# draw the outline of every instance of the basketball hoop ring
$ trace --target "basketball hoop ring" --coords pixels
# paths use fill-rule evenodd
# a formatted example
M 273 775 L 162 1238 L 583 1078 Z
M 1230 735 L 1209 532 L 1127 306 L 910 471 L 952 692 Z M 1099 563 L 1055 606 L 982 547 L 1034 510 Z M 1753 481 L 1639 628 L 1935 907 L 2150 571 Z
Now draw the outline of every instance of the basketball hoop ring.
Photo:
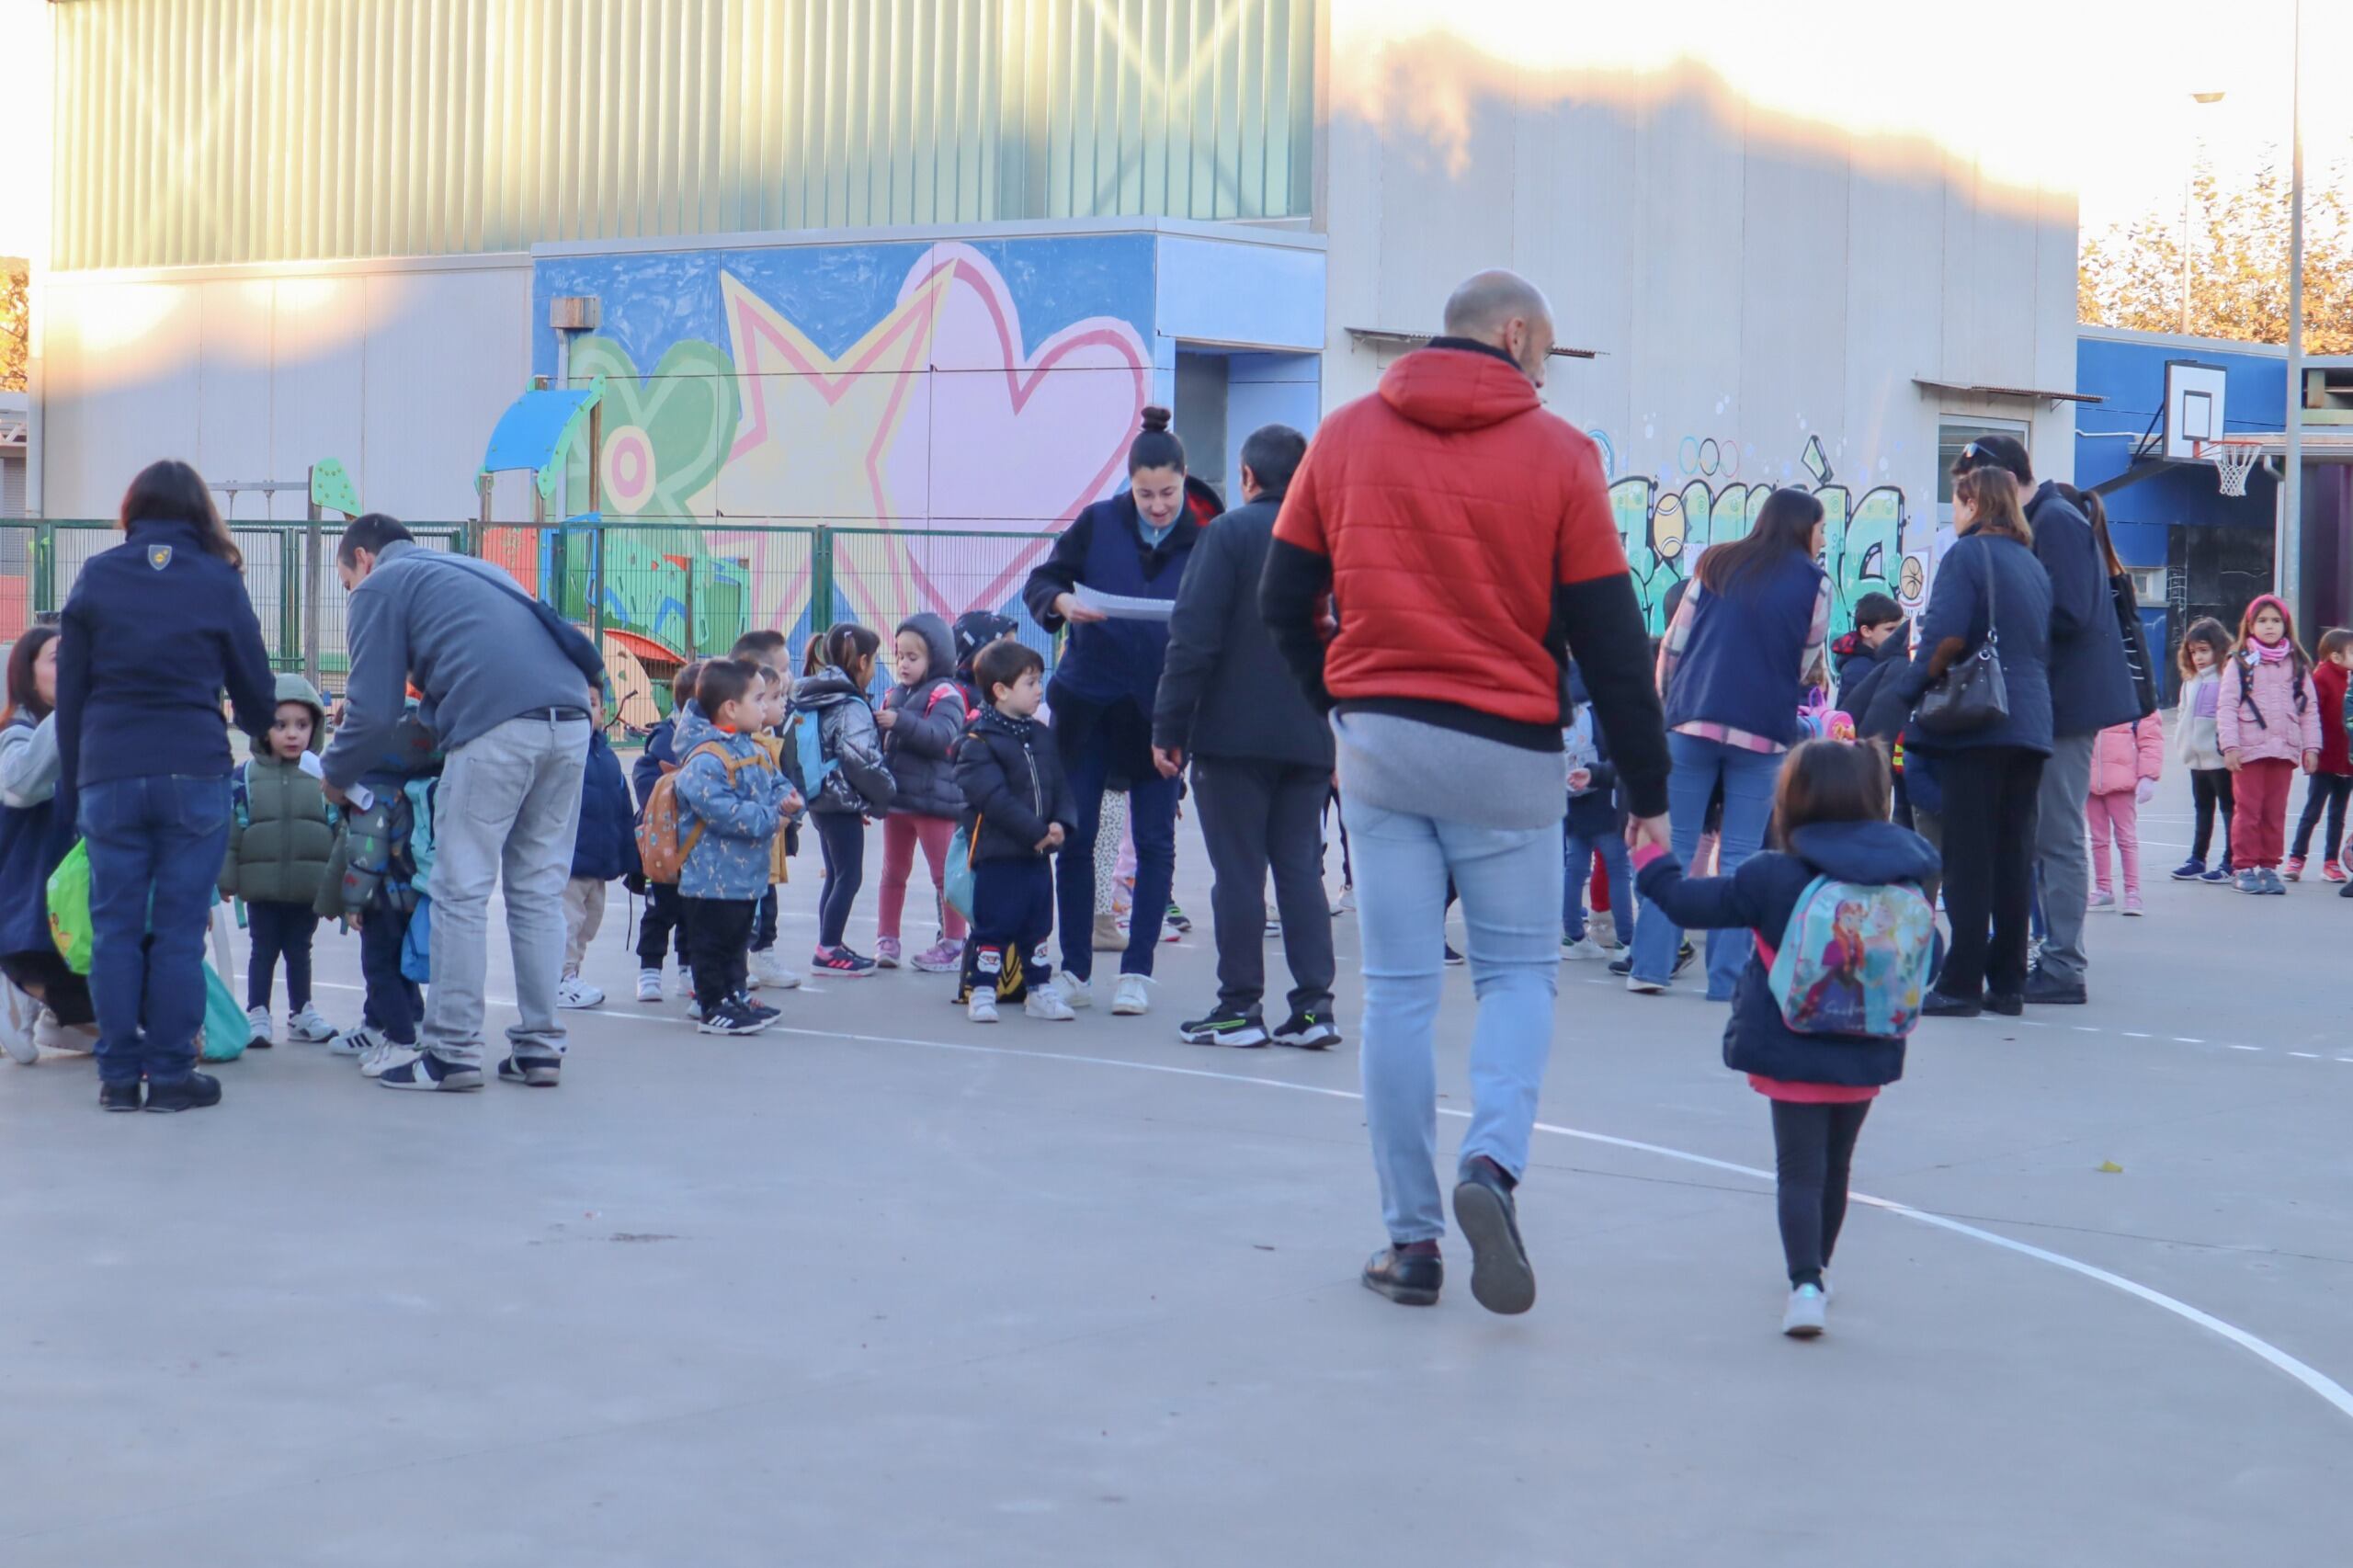
M 2222 494 L 2230 497 L 2244 497 L 2251 472 L 2264 453 L 2260 440 L 2235 440 L 2226 439 L 2197 442 L 2198 455 L 2215 463 Z

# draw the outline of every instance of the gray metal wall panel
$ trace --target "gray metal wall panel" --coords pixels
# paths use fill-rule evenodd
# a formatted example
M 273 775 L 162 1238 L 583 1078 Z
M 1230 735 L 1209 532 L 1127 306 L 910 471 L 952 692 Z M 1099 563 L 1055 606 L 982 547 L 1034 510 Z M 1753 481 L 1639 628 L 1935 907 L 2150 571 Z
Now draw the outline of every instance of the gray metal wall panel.
M 1315 0 L 81 0 L 57 8 L 55 266 L 64 269 L 516 250 L 536 242 L 732 231 L 1127 215 L 1222 219 L 1299 216 L 1308 212 Z

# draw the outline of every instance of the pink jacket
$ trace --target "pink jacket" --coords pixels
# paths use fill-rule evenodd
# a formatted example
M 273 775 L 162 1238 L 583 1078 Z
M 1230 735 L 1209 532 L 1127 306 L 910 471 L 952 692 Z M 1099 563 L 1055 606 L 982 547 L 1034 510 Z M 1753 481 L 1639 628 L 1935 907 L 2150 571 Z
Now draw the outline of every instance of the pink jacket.
M 2154 780 L 2161 776 L 2164 745 L 2162 722 L 2154 716 L 2105 729 L 2097 733 L 2092 758 L 2090 793 L 2097 795 L 2133 791 L 2141 779 Z
M 2225 754 L 2237 750 L 2243 762 L 2275 758 L 2300 764 L 2304 751 L 2318 752 L 2321 746 L 2321 712 L 2316 692 L 2308 674 L 2301 682 L 2303 703 L 2301 715 L 2296 710 L 2296 685 L 2291 679 L 2291 661 L 2265 665 L 2246 654 L 2224 665 L 2217 705 L 2218 741 Z

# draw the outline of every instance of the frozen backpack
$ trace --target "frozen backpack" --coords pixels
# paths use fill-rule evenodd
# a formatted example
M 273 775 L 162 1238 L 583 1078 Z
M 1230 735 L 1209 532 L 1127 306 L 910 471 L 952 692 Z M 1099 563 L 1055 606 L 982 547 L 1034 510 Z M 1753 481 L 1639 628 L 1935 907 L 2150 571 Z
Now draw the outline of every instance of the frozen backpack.
M 1832 706 L 1828 693 L 1821 687 L 1811 687 L 1798 711 L 1800 728 L 1807 739 L 1826 739 L 1852 743 L 1858 739 L 1858 727 L 1851 714 Z
M 1817 875 L 1801 894 L 1777 949 L 1757 932 L 1758 951 L 1768 966 L 1768 985 L 1788 1028 L 1799 1034 L 1902 1039 L 1910 1035 L 1917 1022 L 1933 960 L 1935 929 L 1933 907 L 1915 883 L 1863 884 Z

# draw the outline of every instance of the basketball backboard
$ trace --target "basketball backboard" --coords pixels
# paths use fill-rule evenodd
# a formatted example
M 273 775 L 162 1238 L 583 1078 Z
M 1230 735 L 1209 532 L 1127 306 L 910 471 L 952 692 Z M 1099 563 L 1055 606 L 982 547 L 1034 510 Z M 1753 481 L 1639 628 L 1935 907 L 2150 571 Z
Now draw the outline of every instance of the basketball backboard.
M 2219 441 L 2225 434 L 2225 403 L 2227 373 L 2223 367 L 2186 359 L 2166 361 L 2162 454 L 2166 460 L 2181 461 L 2213 460 L 2199 449 L 2199 443 Z

